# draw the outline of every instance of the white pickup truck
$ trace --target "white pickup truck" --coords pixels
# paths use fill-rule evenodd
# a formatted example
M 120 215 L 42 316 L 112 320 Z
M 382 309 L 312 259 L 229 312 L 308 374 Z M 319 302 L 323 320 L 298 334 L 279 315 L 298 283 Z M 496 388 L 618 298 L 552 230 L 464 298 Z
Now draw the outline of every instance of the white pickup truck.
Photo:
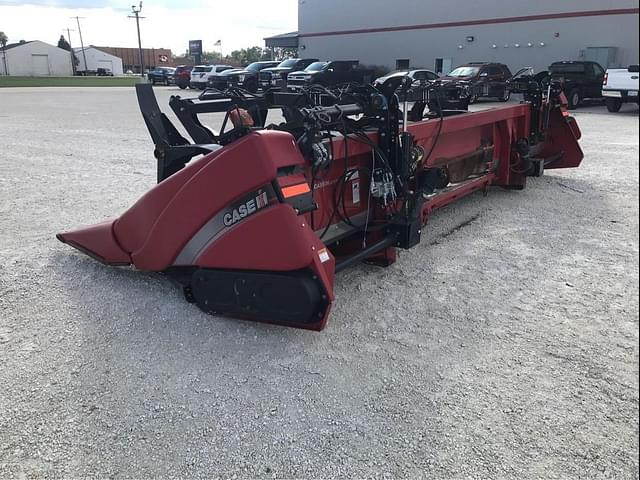
M 618 112 L 623 103 L 640 103 L 639 96 L 640 85 L 639 82 L 640 69 L 638 65 L 632 65 L 627 69 L 608 69 L 605 75 L 602 90 L 602 94 L 609 112 Z

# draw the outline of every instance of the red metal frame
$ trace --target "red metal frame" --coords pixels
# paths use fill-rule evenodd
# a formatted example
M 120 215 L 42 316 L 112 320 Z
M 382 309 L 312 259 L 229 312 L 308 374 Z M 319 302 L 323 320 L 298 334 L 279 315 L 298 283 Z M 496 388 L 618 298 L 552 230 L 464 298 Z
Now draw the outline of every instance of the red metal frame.
M 178 267 L 275 272 L 310 271 L 320 279 L 328 304 L 332 302 L 336 257 L 348 256 L 361 250 L 364 242 L 375 242 L 384 233 L 374 229 L 367 235 L 354 236 L 328 246 L 319 238 L 320 231 L 345 223 L 333 211 L 340 181 L 346 170 L 357 168 L 370 169 L 374 160 L 370 147 L 353 139 L 334 137 L 327 145 L 333 160 L 329 169 L 313 176 L 312 169 L 302 156 L 292 136 L 287 133 L 267 130 L 254 132 L 227 146 L 192 163 L 151 190 L 118 219 L 83 229 L 58 235 L 59 239 L 109 265 L 135 265 L 138 269 L 159 272 Z M 490 144 L 494 169 L 435 195 L 424 203 L 421 213 L 423 225 L 431 212 L 474 192 L 494 186 L 525 187 L 526 177 L 516 167 L 521 160 L 513 145 L 520 139 L 528 138 L 530 133 L 531 104 L 523 104 L 410 124 L 409 131 L 425 152 L 431 152 L 421 168 L 441 166 Z M 574 119 L 563 115 L 559 108 L 551 111 L 550 126 L 543 145 L 537 148 L 537 154 L 549 159 L 563 153 L 549 168 L 567 168 L 579 166 L 583 156 L 577 141 L 581 135 Z M 369 179 L 363 170 L 362 174 L 345 182 L 344 209 L 349 218 L 369 213 L 371 228 L 384 223 L 396 205 L 383 209 L 369 198 Z M 300 187 L 305 178 L 299 174 L 301 168 L 319 206 L 316 211 L 299 216 L 281 192 L 282 186 L 294 195 L 306 194 L 309 189 Z M 230 208 L 248 215 L 239 222 L 227 225 L 216 223 L 222 212 Z M 388 247 L 369 258 L 373 262 L 388 265 L 396 260 L 396 247 Z M 272 187 L 274 196 L 257 211 L 251 193 L 265 197 Z M 326 326 L 329 311 L 329 307 L 316 323 L 302 326 L 318 331 Z M 246 210 L 238 210 L 248 198 Z M 181 263 L 183 258 L 193 258 L 192 262 Z M 371 134 L 371 140 L 377 142 L 377 135 Z

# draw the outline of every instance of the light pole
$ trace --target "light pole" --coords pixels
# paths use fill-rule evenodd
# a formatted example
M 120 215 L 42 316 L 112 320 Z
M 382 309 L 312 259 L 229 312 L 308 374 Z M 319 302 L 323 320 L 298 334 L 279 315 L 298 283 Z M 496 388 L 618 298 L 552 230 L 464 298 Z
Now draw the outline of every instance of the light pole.
M 144 19 L 145 17 L 140 17 L 139 15 L 142 9 L 142 1 L 140 1 L 138 8 L 134 5 L 131 7 L 132 9 L 133 16 L 128 16 L 128 18 L 135 18 L 136 20 L 137 31 L 139 50 L 140 73 L 143 78 L 144 76 L 144 67 L 143 52 L 141 44 L 140 26 L 139 21 L 142 18 Z
M 81 17 L 75 16 L 77 17 L 70 17 L 71 19 L 75 18 L 77 22 L 78 29 L 81 46 L 82 53 L 84 65 L 84 74 L 86 75 L 88 71 L 88 66 L 87 64 L 85 51 L 83 41 L 81 30 L 80 23 L 79 21 Z

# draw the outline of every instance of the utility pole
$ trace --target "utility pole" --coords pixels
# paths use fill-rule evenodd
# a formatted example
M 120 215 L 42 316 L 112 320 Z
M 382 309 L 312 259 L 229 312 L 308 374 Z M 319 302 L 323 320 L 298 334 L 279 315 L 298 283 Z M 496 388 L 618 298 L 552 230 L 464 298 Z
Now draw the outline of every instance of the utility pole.
M 0 31 L 0 46 L 2 49 L 3 58 L 4 70 L 4 75 L 9 75 L 7 64 L 6 55 L 6 48 L 8 38 L 7 37 L 4 33 L 5 32 Z
M 142 2 L 141 0 L 137 9 L 135 5 L 131 6 L 132 10 L 133 16 L 128 16 L 128 18 L 135 18 L 136 20 L 137 31 L 138 39 L 139 53 L 140 71 L 141 77 L 144 77 L 144 67 L 143 52 L 141 43 L 140 26 L 139 21 L 141 18 L 144 19 L 145 17 L 140 17 L 139 15 L 142 9 Z
M 66 27 L 67 36 L 67 40 L 69 44 L 70 50 L 71 60 L 72 66 L 72 70 L 74 77 L 76 74 L 75 56 L 74 53 L 73 48 L 71 43 L 70 32 L 71 31 L 75 31 Z
M 77 17 L 70 17 L 71 19 L 75 18 L 77 22 L 78 29 L 82 52 L 84 64 L 84 72 L 86 76 L 86 74 L 88 70 L 88 66 L 87 64 L 85 51 L 83 41 L 80 24 L 79 19 L 85 17 L 81 17 L 75 16 Z

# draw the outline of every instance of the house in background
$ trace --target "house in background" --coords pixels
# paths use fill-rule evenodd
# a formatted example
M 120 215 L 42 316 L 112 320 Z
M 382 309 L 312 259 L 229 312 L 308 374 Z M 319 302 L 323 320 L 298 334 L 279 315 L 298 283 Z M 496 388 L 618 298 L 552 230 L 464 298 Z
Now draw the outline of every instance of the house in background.
M 25 76 L 73 76 L 71 53 L 65 50 L 38 40 L 32 41 L 22 41 L 18 43 L 9 44 L 4 48 L 4 52 L 0 50 L 0 56 L 4 54 L 5 58 L 0 61 L 0 75 Z
M 110 54 L 122 59 L 123 67 L 125 71 L 131 70 L 135 73 L 140 73 L 140 51 L 138 48 L 120 47 L 96 46 L 95 48 L 99 50 Z M 170 49 L 158 48 L 142 48 L 142 54 L 145 71 L 151 70 L 156 67 L 166 67 L 173 66 L 172 60 L 173 56 Z M 86 63 L 90 63 L 88 59 Z
M 75 55 L 78 60 L 77 71 L 80 72 L 86 71 L 95 72 L 99 69 L 107 69 L 113 73 L 113 75 L 123 75 L 123 62 L 121 58 L 99 49 L 93 46 L 84 47 L 84 54 L 82 48 L 74 48 Z M 85 67 L 85 57 L 87 65 Z

